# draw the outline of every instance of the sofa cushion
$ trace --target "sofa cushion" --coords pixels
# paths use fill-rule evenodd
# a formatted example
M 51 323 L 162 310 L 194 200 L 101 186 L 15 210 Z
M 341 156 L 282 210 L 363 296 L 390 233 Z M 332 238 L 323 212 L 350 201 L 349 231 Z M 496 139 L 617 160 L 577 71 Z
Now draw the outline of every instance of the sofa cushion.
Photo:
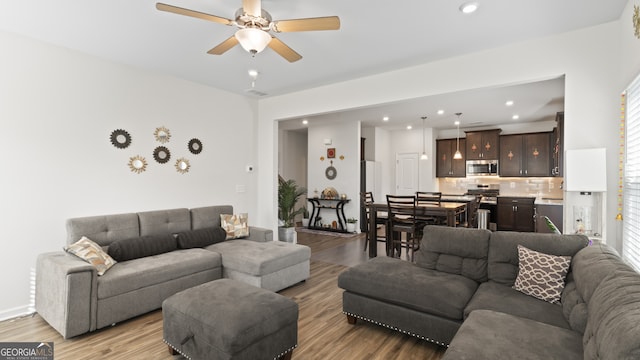
M 557 256 L 546 254 L 529 249 L 521 245 L 518 245 L 519 261 L 519 271 L 513 288 L 523 293 L 548 302 L 555 303 L 560 303 L 561 295 L 565 285 L 565 280 L 571 261 L 571 256 Z
M 487 281 L 487 260 L 491 231 L 480 229 L 458 228 L 429 225 L 425 227 L 419 250 L 416 254 L 415 259 L 416 265 L 429 269 L 465 276 L 478 282 Z
M 233 207 L 230 205 L 219 205 L 215 206 L 210 206 L 204 207 L 194 208 L 190 210 L 191 218 L 191 229 L 198 229 L 210 227 L 214 227 L 221 226 L 220 215 L 223 214 L 233 214 Z
M 189 210 L 185 208 L 177 208 L 179 209 L 157 210 L 155 211 L 139 212 L 138 215 L 140 226 L 140 236 L 173 234 L 191 229 L 191 220 Z
M 572 270 L 573 276 L 582 299 L 588 303 L 595 290 L 607 276 L 618 269 L 627 267 L 621 260 L 617 252 L 611 247 L 605 244 L 596 243 L 579 251 L 574 257 L 572 261 Z
M 92 265 L 96 268 L 98 276 L 101 276 L 114 265 L 116 264 L 116 261 L 106 253 L 103 250 L 100 246 L 86 237 L 83 236 L 80 240 L 68 246 L 64 247 L 65 251 L 76 256 Z
M 136 213 L 130 213 L 126 214 L 121 214 L 94 216 L 87 217 L 71 218 L 66 221 L 67 239 L 67 244 L 71 244 L 82 238 L 82 236 L 86 236 L 99 245 L 104 247 L 115 241 L 140 236 L 138 217 Z
M 221 267 L 221 259 L 220 254 L 202 249 L 185 249 L 117 263 L 113 268 L 98 280 L 98 299 L 102 299 L 136 290 L 153 285 L 216 268 Z
M 511 314 L 517 316 L 534 320 L 563 328 L 570 328 L 569 324 L 565 319 L 562 313 L 562 307 L 524 294 L 510 287 L 491 281 L 489 281 L 480 285 L 464 310 L 465 319 L 471 313 L 476 310 L 491 310 Z
M 517 245 L 522 245 L 530 249 L 547 254 L 562 256 L 573 256 L 581 249 L 587 246 L 589 239 L 583 235 L 563 235 L 539 233 L 526 233 L 518 232 L 498 231 L 491 234 L 488 259 L 488 278 L 504 285 L 513 286 L 518 272 L 518 256 Z
M 640 359 L 640 307 L 640 274 L 624 264 L 624 266 L 609 273 L 595 290 L 588 304 L 588 317 L 587 326 L 584 333 L 583 342 L 585 350 L 584 359 Z
M 208 246 L 225 240 L 226 232 L 220 227 L 212 227 L 208 228 L 205 228 L 177 233 L 177 243 L 179 248 L 184 249 L 200 247 L 199 248 Z
M 220 217 L 221 223 L 221 227 L 226 231 L 226 240 L 243 238 L 249 236 L 248 215 L 247 213 L 243 213 L 239 214 L 221 214 Z
M 306 261 L 308 262 L 310 258 L 310 248 L 303 245 L 281 242 L 267 242 L 261 243 L 248 240 L 230 240 L 208 246 L 204 249 L 217 252 L 222 255 L 222 264 L 224 268 L 228 268 L 248 274 L 256 276 L 260 276 L 272 273 Z
M 145 236 L 129 239 L 121 240 L 111 243 L 108 249 L 109 255 L 119 262 L 160 254 L 172 251 L 177 249 L 177 243 L 175 237 L 169 233 L 165 235 Z
M 346 270 L 339 275 L 338 286 L 350 292 L 370 297 L 423 312 L 455 320 L 463 320 L 463 309 L 478 287 L 476 282 L 464 276 L 423 268 L 403 260 L 385 257 L 377 257 Z
M 585 302 L 582 298 L 578 290 L 575 282 L 572 279 L 567 281 L 565 288 L 562 293 L 561 302 L 563 310 L 563 314 L 565 318 L 569 323 L 572 329 L 581 333 L 584 333 L 587 321 L 588 314 L 587 313 L 587 306 Z
M 459 329 L 441 360 L 475 359 L 473 360 L 516 359 L 538 360 L 559 359 L 565 360 L 576 359 L 583 359 L 583 351 L 580 334 L 570 330 L 512 315 L 488 310 L 477 310 L 472 312 Z

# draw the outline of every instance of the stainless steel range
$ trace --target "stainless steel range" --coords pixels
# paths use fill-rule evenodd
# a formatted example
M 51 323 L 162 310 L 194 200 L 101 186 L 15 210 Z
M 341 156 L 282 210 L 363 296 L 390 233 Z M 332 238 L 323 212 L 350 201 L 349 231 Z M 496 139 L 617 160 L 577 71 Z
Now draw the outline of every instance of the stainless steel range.
M 467 189 L 467 195 L 482 195 L 481 200 L 479 206 L 480 209 L 490 210 L 489 219 L 489 229 L 495 231 L 497 227 L 496 223 L 497 221 L 497 197 L 499 196 L 499 192 L 500 184 L 470 184 Z
M 499 193 L 500 184 L 471 184 L 467 189 L 467 195 L 481 195 L 482 197 L 480 203 L 495 205 L 497 204 L 497 197 Z

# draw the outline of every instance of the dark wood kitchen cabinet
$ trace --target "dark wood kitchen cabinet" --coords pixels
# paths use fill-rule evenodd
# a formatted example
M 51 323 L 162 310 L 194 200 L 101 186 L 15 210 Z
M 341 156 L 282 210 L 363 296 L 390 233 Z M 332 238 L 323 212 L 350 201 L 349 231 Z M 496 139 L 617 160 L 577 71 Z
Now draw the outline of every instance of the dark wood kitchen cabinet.
M 496 129 L 494 130 L 477 131 L 469 132 L 465 132 L 466 136 L 466 156 L 467 160 L 499 160 L 499 147 L 500 129 Z
M 552 162 L 551 176 L 562 177 L 563 175 L 563 152 L 564 144 L 563 146 L 564 132 L 564 112 L 558 112 L 556 116 L 556 126 L 553 131 L 553 135 L 551 147 Z
M 510 231 L 531 232 L 535 232 L 534 215 L 534 204 L 535 198 L 531 197 L 513 197 L 499 196 L 497 202 L 497 230 L 502 231 Z
M 466 177 L 466 172 L 464 147 L 465 145 L 465 139 L 461 137 L 459 145 L 463 159 L 452 159 L 457 149 L 457 139 L 436 139 L 436 145 L 436 177 Z
M 524 177 L 543 176 L 551 176 L 551 149 L 550 144 L 553 133 L 547 132 L 537 133 L 509 135 L 504 135 L 500 137 L 500 155 L 499 170 L 500 176 Z

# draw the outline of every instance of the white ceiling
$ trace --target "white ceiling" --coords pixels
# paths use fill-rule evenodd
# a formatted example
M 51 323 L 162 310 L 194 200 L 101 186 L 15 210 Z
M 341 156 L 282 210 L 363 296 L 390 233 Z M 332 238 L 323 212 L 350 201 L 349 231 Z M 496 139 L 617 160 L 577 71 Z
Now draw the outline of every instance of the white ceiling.
M 538 0 L 532 1 L 496 0 L 476 0 L 481 7 L 475 14 L 463 15 L 458 9 L 465 0 L 263 0 L 262 7 L 271 13 L 274 20 L 337 15 L 341 20 L 341 29 L 337 31 L 282 33 L 274 34 L 304 57 L 296 63 L 289 63 L 269 49 L 253 57 L 237 46 L 221 56 L 207 55 L 207 51 L 233 34 L 235 28 L 194 18 L 158 11 L 153 0 L 2 0 L 0 4 L 0 29 L 6 30 L 114 61 L 204 84 L 239 94 L 245 94 L 252 84 L 247 70 L 256 68 L 260 73 L 254 89 L 269 95 L 277 95 L 400 68 L 525 40 L 564 32 L 617 20 L 628 0 Z M 474 121 L 487 121 L 480 111 L 470 107 L 472 99 L 482 97 L 477 93 L 462 102 L 458 93 L 453 100 L 444 98 L 432 99 L 427 103 L 408 103 L 392 105 L 388 111 L 405 111 L 406 122 L 411 117 L 417 119 L 431 109 L 426 106 L 444 106 L 449 113 L 460 111 L 476 117 Z M 232 19 L 242 0 L 161 0 L 166 3 Z M 545 97 L 536 106 L 531 98 L 521 113 L 544 118 L 549 116 L 539 112 L 545 103 L 556 101 L 557 93 L 553 98 Z M 373 108 L 364 113 L 351 115 L 374 117 Z M 496 119 L 503 116 L 496 107 L 492 110 Z M 492 89 L 498 97 L 500 89 Z M 446 126 L 436 123 L 435 127 Z

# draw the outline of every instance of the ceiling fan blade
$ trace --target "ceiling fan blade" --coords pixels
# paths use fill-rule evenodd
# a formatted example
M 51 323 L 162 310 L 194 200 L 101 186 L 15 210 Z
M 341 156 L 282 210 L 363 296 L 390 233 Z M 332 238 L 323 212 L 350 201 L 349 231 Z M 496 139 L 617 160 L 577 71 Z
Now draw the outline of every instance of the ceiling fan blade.
M 233 21 L 229 19 L 196 11 L 179 7 L 174 6 L 162 3 L 156 3 L 157 10 L 169 12 L 201 19 L 218 23 L 226 25 L 232 25 Z
M 330 16 L 328 17 L 307 18 L 301 19 L 297 19 L 274 21 L 273 24 L 273 30 L 277 32 L 294 32 L 307 31 L 330 30 L 336 30 L 340 29 L 340 20 L 338 16 Z
M 221 55 L 235 46 L 239 43 L 235 35 L 233 35 L 227 39 L 207 52 L 208 54 L 215 55 Z
M 261 0 L 243 0 L 242 3 L 244 12 L 249 15 L 257 17 L 261 17 Z
M 272 36 L 272 40 L 269 42 L 268 46 L 277 53 L 288 61 L 293 62 L 300 60 L 302 56 L 296 52 L 279 39 Z

